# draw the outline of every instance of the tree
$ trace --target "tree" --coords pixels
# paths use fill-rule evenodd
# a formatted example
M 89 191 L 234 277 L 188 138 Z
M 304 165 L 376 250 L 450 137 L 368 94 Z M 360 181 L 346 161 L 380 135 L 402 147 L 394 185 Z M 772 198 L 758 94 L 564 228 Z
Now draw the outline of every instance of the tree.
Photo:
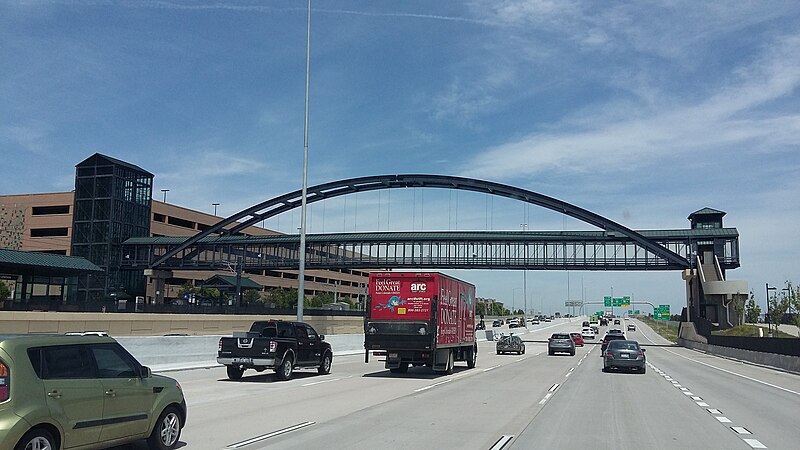
M 800 287 L 793 287 L 792 281 L 787 281 L 788 295 L 789 301 L 791 306 L 794 311 L 792 318 L 794 325 L 798 327 L 798 335 L 800 338 Z
M 242 295 L 242 299 L 244 304 L 252 304 L 261 302 L 262 300 L 261 296 L 259 291 L 255 289 L 246 289 Z
M 761 310 L 760 306 L 756 302 L 755 297 L 753 291 L 750 292 L 750 297 L 745 307 L 745 323 L 757 323 L 759 318 L 761 314 Z
M 10 297 L 11 293 L 11 291 L 9 287 L 4 281 L 0 280 L 0 301 L 4 301 Z
M 304 307 L 320 307 L 326 304 L 334 303 L 334 295 L 329 292 L 320 292 L 310 299 L 304 299 Z
M 737 316 L 737 325 L 744 323 L 745 299 L 744 295 L 735 294 L 732 301 L 734 310 Z
M 298 290 L 293 288 L 289 289 L 276 288 L 270 290 L 265 297 L 265 303 L 275 308 L 286 309 L 296 308 L 297 303 Z
M 486 304 L 482 302 L 478 302 L 475 308 L 475 312 L 476 316 L 483 318 L 486 314 Z
M 782 293 L 780 296 L 774 295 L 769 300 L 769 314 L 770 324 L 775 324 L 776 332 L 784 315 L 787 311 L 789 307 L 789 298 Z

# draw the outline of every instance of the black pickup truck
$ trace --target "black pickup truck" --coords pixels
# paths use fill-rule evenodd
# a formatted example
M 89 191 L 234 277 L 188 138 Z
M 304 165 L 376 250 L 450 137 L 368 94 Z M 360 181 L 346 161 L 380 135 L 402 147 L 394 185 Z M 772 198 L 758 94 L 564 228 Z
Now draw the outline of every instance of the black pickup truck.
M 228 377 L 232 380 L 239 380 L 246 369 L 254 369 L 259 372 L 273 368 L 280 380 L 289 380 L 295 368 L 316 368 L 319 374 L 330 374 L 333 353 L 330 344 L 324 341 L 324 335 L 319 334 L 307 323 L 275 320 L 267 321 L 257 321 L 252 324 L 250 330 L 241 336 L 223 337 L 219 340 L 217 362 L 226 366 Z

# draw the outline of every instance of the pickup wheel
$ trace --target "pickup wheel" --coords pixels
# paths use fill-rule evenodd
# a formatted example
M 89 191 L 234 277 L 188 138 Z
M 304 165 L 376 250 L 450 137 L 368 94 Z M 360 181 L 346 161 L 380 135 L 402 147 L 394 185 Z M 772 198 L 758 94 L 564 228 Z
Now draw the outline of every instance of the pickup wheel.
M 290 379 L 292 375 L 293 371 L 293 359 L 291 355 L 287 354 L 283 359 L 280 365 L 276 369 L 276 373 L 279 380 L 285 381 Z
M 332 357 L 329 351 L 324 353 L 320 366 L 318 368 L 318 374 L 323 375 L 329 374 L 331 369 Z
M 244 369 L 240 367 L 236 366 L 226 366 L 227 374 L 228 378 L 231 380 L 240 380 L 244 372 Z

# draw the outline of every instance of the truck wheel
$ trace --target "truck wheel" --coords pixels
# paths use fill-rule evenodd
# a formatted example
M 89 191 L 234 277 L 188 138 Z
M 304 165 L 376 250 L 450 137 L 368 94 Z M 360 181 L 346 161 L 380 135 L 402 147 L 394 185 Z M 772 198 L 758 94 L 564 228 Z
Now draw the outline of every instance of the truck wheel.
M 399 367 L 390 369 L 391 374 L 392 373 L 407 373 L 409 367 L 409 363 L 401 363 Z
M 331 354 L 327 351 L 324 355 L 320 365 L 318 368 L 318 373 L 321 375 L 325 375 L 330 373 L 332 360 Z
M 454 364 L 454 356 L 453 351 L 450 351 L 449 353 L 446 371 L 444 373 L 448 375 L 453 374 Z
M 291 355 L 286 355 L 279 366 L 276 369 L 276 373 L 279 380 L 284 381 L 288 380 L 291 378 L 293 370 L 293 359 Z
M 240 380 L 244 372 L 244 369 L 240 367 L 236 366 L 229 366 L 231 365 L 227 366 L 226 365 L 227 375 L 230 380 Z
M 476 366 L 477 354 L 477 347 L 471 347 L 471 348 L 467 350 L 466 358 L 467 362 L 467 366 L 470 370 Z

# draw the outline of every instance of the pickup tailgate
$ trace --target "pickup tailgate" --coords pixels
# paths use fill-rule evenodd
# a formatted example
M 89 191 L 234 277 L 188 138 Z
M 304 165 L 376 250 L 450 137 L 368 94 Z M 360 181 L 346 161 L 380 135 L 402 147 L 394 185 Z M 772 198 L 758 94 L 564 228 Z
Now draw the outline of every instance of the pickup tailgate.
M 228 365 L 259 366 L 273 366 L 275 363 L 276 351 L 279 347 L 279 338 L 249 337 L 222 337 L 220 341 L 217 361 L 222 364 Z

